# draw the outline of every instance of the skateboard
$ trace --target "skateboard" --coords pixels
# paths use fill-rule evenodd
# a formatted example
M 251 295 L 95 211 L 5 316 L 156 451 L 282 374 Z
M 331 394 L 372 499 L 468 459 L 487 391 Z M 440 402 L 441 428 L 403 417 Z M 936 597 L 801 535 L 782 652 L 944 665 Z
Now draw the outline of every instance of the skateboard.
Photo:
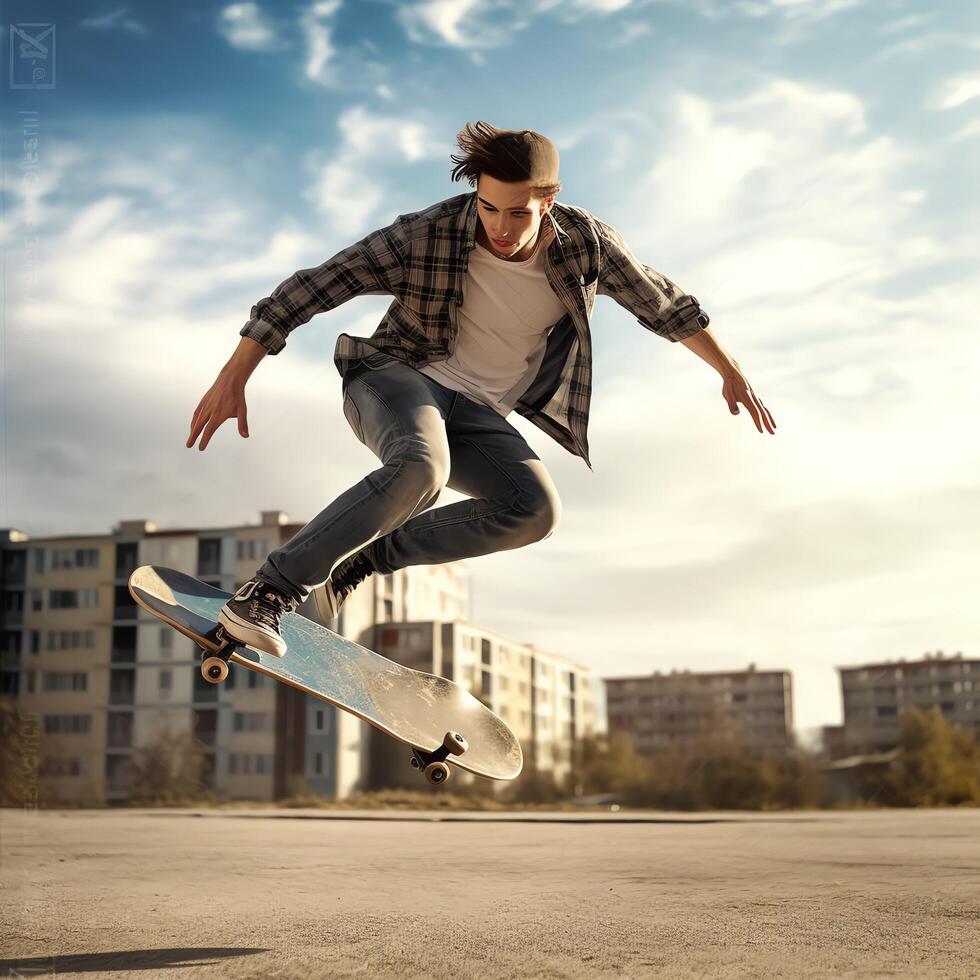
M 360 718 L 413 749 L 410 761 L 434 786 L 445 782 L 450 776 L 449 762 L 476 775 L 499 780 L 514 780 L 522 771 L 523 759 L 520 743 L 506 723 L 463 687 L 447 679 L 396 663 L 295 612 L 284 613 L 280 628 L 288 649 L 282 658 L 257 651 L 228 635 L 217 616 L 231 595 L 180 571 L 146 564 L 131 574 L 127 585 L 137 605 L 196 642 L 202 655 L 201 672 L 206 681 L 217 684 L 228 678 L 229 664 L 259 672 L 317 697 Z

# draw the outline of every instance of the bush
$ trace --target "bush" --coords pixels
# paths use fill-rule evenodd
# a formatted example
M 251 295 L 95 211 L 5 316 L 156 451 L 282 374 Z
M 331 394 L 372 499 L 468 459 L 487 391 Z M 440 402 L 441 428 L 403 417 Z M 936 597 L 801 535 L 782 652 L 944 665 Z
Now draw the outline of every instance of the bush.
M 204 781 L 206 760 L 200 744 L 190 733 L 184 732 L 179 737 L 162 730 L 153 741 L 134 750 L 130 764 L 129 803 L 133 805 L 175 805 L 206 800 L 212 796 Z
M 936 706 L 927 710 L 909 709 L 904 716 L 901 743 L 901 753 L 893 770 L 878 779 L 883 784 L 889 798 L 898 806 L 928 806 L 980 804 L 980 744 L 975 733 L 948 723 Z
M 16 703 L 3 697 L 0 701 L 0 805 L 32 807 L 38 805 L 39 759 L 39 718 L 36 714 L 24 713 Z

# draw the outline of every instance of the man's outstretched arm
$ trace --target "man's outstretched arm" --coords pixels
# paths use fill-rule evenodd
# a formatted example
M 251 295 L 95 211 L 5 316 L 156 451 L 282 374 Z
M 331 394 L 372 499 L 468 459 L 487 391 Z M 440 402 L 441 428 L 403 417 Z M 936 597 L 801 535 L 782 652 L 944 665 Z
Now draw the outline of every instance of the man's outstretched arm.
M 237 418 L 239 435 L 248 438 L 245 385 L 260 361 L 268 354 L 275 355 L 282 350 L 291 331 L 320 312 L 333 309 L 357 295 L 397 294 L 405 274 L 404 249 L 408 242 L 403 215 L 392 224 L 372 232 L 316 267 L 297 271 L 252 307 L 250 318 L 240 332 L 241 339 L 237 348 L 199 404 L 194 414 L 186 446 L 190 449 L 203 432 L 199 450 L 205 450 L 215 430 L 228 418 Z
M 770 433 L 774 433 L 776 425 L 771 414 L 751 388 L 734 358 L 723 349 L 709 329 L 705 327 L 697 333 L 680 341 L 707 363 L 716 369 L 723 379 L 723 395 L 732 414 L 739 414 L 737 404 L 740 402 L 746 406 L 759 432 L 763 432 L 763 424 Z
M 600 235 L 601 251 L 597 293 L 609 296 L 634 315 L 646 329 L 672 342 L 681 342 L 719 372 L 723 380 L 723 395 L 732 414 L 738 414 L 738 402 L 745 405 L 760 432 L 765 428 L 772 434 L 776 425 L 771 415 L 749 385 L 737 363 L 721 346 L 708 327 L 710 320 L 695 297 L 686 293 L 665 275 L 638 260 L 617 230 L 599 219 L 595 219 Z
M 334 309 L 356 296 L 384 294 L 397 295 L 405 278 L 408 237 L 404 216 L 399 216 L 392 224 L 372 232 L 360 240 L 337 253 L 317 267 L 299 270 L 278 285 L 269 296 L 259 300 L 252 308 L 250 318 L 240 332 L 241 336 L 250 338 L 262 344 L 270 354 L 278 354 L 283 348 L 290 333 L 319 313 Z
M 245 385 L 254 370 L 267 353 L 266 348 L 252 339 L 243 337 L 232 356 L 219 373 L 218 378 L 201 400 L 193 416 L 186 446 L 191 449 L 203 431 L 199 449 L 203 451 L 218 427 L 228 418 L 237 418 L 239 434 L 244 438 L 248 437 Z

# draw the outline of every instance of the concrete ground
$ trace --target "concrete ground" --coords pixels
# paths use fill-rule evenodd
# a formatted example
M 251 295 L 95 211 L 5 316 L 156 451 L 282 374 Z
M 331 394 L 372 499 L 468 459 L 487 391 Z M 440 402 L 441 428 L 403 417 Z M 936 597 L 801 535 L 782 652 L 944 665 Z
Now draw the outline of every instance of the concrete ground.
M 0 975 L 185 978 L 434 977 L 980 977 L 980 810 L 801 812 L 789 814 L 619 814 L 609 815 L 438 814 L 275 810 L 1 812 L 0 867 L 4 892 L 0 915 Z

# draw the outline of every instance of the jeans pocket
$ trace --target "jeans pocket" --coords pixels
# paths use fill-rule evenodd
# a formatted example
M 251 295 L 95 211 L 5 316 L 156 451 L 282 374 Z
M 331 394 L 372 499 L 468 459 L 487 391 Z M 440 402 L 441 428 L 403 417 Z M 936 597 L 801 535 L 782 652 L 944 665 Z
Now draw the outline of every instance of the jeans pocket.
M 364 443 L 364 440 L 359 411 L 348 390 L 345 392 L 343 400 L 343 412 L 352 430 L 359 441 Z

